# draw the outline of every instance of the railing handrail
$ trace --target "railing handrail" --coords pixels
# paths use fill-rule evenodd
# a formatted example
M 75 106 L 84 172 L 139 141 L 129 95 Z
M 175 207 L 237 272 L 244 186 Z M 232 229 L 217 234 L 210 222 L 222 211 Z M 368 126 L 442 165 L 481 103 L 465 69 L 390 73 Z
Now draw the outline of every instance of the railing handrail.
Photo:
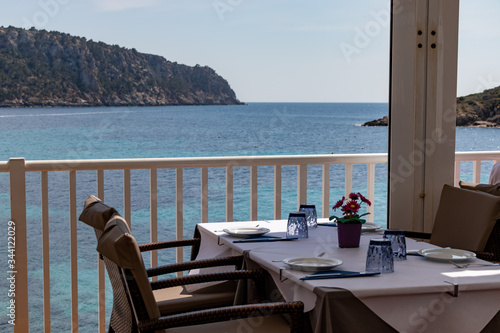
M 149 158 L 104 159 L 58 160 L 25 160 L 26 172 L 49 171 L 112 170 L 125 169 L 175 168 L 224 167 L 228 165 L 238 166 L 295 165 L 303 164 L 303 159 L 306 158 L 310 159 L 309 165 L 324 164 L 366 163 L 367 157 L 371 163 L 379 164 L 383 164 L 387 163 L 388 153 L 369 153 L 367 154 L 331 154 L 309 155 L 269 155 L 202 157 Z M 500 151 L 463 151 L 455 153 L 455 161 L 494 160 L 500 160 Z M 9 172 L 9 161 L 0 161 L 0 172 Z
M 455 155 L 455 161 L 458 162 L 464 161 L 483 160 L 494 160 L 492 161 L 500 160 L 500 151 L 465 151 L 467 152 L 461 151 L 463 152 L 456 152 Z
M 238 167 L 255 166 L 292 165 L 301 165 L 306 164 L 310 165 L 331 164 L 349 164 L 366 163 L 368 158 L 370 163 L 378 163 L 382 164 L 387 163 L 387 153 L 373 153 L 371 154 L 334 154 L 312 155 L 274 155 L 203 157 L 156 158 L 107 159 L 58 160 L 25 160 L 25 167 L 27 172 L 51 171 L 75 171 L 98 170 L 140 169 L 189 168 L 238 166 Z M 0 172 L 8 172 L 8 162 L 0 162 Z

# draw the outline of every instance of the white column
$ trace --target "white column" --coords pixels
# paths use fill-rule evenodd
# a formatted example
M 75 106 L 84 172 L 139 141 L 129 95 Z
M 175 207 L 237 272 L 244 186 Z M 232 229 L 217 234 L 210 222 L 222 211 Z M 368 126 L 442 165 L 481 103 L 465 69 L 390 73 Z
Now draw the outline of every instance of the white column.
M 391 65 L 391 97 L 389 153 L 389 223 L 391 227 L 409 230 L 431 232 L 443 184 L 453 184 L 454 170 L 456 91 L 458 35 L 458 0 L 402 0 L 393 2 Z

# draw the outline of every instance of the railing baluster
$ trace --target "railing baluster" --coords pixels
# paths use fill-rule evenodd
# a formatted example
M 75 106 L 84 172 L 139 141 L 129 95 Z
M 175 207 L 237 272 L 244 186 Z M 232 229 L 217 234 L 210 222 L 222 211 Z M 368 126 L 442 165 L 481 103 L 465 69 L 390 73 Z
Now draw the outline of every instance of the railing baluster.
M 455 173 L 454 180 L 454 186 L 457 187 L 459 186 L 459 183 L 461 175 L 461 169 L 460 171 L 461 166 L 461 162 L 459 161 L 455 161 L 455 166 L 454 175 Z
M 375 190 L 375 164 L 371 163 L 367 163 L 367 196 L 369 200 L 370 200 L 372 204 L 371 206 L 367 206 L 367 210 L 370 214 L 366 216 L 368 222 L 373 222 L 374 220 L 374 212 Z
M 255 222 L 258 218 L 258 190 L 257 186 L 258 182 L 258 167 L 256 166 L 251 166 L 250 169 L 250 220 Z
M 345 195 L 346 197 L 352 192 L 352 188 L 353 170 L 353 164 L 351 163 L 346 163 L 345 166 Z
M 76 171 L 72 170 L 69 173 L 69 193 L 70 215 L 70 249 L 71 272 L 71 314 L 72 332 L 78 332 L 78 268 L 77 245 L 77 218 L 76 187 Z
M 234 221 L 233 217 L 234 195 L 234 173 L 233 166 L 226 166 L 226 221 Z
M 281 219 L 281 211 L 282 183 L 282 166 L 280 165 L 275 165 L 274 168 L 274 219 L 279 220 Z
M 178 240 L 183 239 L 183 168 L 176 168 L 176 239 Z M 183 262 L 183 247 L 176 247 L 176 262 Z M 182 276 L 182 272 L 177 272 L 177 276 Z
M 301 203 L 307 203 L 307 164 L 303 164 L 305 165 L 298 165 L 297 168 L 297 211 L 299 208 Z
M 98 318 L 98 329 L 100 333 L 106 333 L 105 300 L 105 266 L 103 260 L 99 260 L 99 254 L 97 254 L 98 262 L 98 307 L 99 311 Z M 101 200 L 105 201 L 104 194 L 104 170 L 97 170 L 97 195 Z
M 208 168 L 206 167 L 202 167 L 201 170 L 201 222 L 208 222 Z
M 124 215 L 125 219 L 128 223 L 130 228 L 132 229 L 131 208 L 131 173 L 130 169 L 124 169 L 123 172 L 123 183 L 124 199 L 123 197 L 124 203 Z
M 104 190 L 104 170 L 97 170 L 97 195 L 104 203 L 104 195 L 105 197 Z
M 158 201 L 157 196 L 157 169 L 150 169 L 150 242 L 153 243 L 158 241 L 158 237 L 157 212 Z M 158 267 L 158 250 L 154 250 L 150 252 L 151 263 L 151 267 Z M 156 276 L 152 278 L 153 281 L 158 280 Z
M 481 181 L 480 179 L 481 177 L 481 161 L 479 160 L 474 160 L 473 163 L 473 182 L 478 183 L 482 182 Z
M 49 214 L 48 191 L 48 171 L 41 171 L 41 191 L 42 225 L 42 242 L 43 264 L 43 297 L 44 319 L 44 333 L 50 333 L 51 329 L 50 300 L 50 273 L 49 230 Z
M 330 201 L 329 195 L 330 197 L 330 164 L 323 164 L 322 169 L 322 217 L 327 218 L 325 217 L 329 217 L 330 209 L 329 204 L 330 206 L 329 199 Z
M 28 268 L 27 239 L 26 191 L 26 178 L 25 162 L 24 158 L 10 158 L 8 165 L 8 169 L 10 173 L 11 209 L 11 219 L 15 224 L 13 227 L 15 231 L 15 239 L 16 243 L 15 252 L 15 267 L 11 271 L 15 272 L 15 276 L 16 290 L 14 298 L 15 304 L 15 318 L 14 333 L 22 333 L 29 332 L 29 317 L 28 294 Z

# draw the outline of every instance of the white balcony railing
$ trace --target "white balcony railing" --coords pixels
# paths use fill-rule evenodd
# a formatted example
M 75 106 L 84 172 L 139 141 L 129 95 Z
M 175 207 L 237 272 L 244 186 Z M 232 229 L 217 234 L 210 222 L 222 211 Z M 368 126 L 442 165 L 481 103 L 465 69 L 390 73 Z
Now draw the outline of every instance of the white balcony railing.
M 51 173 L 59 172 L 68 173 L 68 188 L 64 191 L 68 193 L 66 212 L 69 220 L 70 268 L 71 330 L 77 333 L 79 325 L 79 302 L 85 302 L 79 298 L 78 278 L 77 231 L 77 221 L 79 213 L 77 198 L 77 192 L 88 185 L 78 183 L 77 172 L 94 171 L 96 188 L 88 192 L 103 198 L 110 182 L 105 182 L 105 170 L 118 170 L 122 173 L 123 215 L 128 221 L 132 221 L 132 197 L 133 191 L 131 170 L 148 170 L 149 212 L 150 221 L 149 240 L 153 242 L 158 239 L 158 216 L 159 170 L 172 169 L 175 175 L 175 237 L 179 239 L 183 238 L 184 218 L 184 194 L 183 171 L 194 168 L 200 170 L 200 222 L 209 222 L 209 168 L 224 168 L 225 172 L 221 179 L 214 180 L 225 187 L 225 220 L 233 221 L 234 207 L 235 168 L 249 168 L 249 220 L 258 220 L 258 168 L 271 166 L 273 170 L 272 180 L 274 213 L 272 218 L 281 220 L 283 183 L 282 171 L 284 167 L 296 167 L 296 190 L 297 206 L 301 203 L 307 202 L 308 188 L 308 166 L 320 165 L 315 177 L 322 180 L 315 185 L 321 184 L 321 208 L 318 214 L 326 218 L 329 214 L 330 205 L 331 171 L 332 165 L 344 165 L 342 179 L 333 179 L 335 184 L 343 183 L 344 193 L 348 194 L 352 191 L 354 181 L 359 181 L 358 177 L 353 177 L 353 165 L 366 165 L 366 181 L 363 186 L 366 190 L 367 196 L 374 204 L 376 196 L 386 196 L 387 186 L 378 187 L 384 193 L 375 193 L 376 181 L 387 182 L 387 168 L 381 178 L 375 175 L 376 165 L 387 164 L 387 154 L 357 154 L 331 155 L 222 157 L 190 158 L 48 161 L 26 161 L 21 158 L 14 158 L 6 162 L 0 162 L 0 173 L 9 173 L 11 204 L 10 209 L 11 219 L 15 224 L 15 267 L 11 269 L 15 274 L 15 332 L 25 332 L 29 331 L 28 280 L 28 241 L 27 208 L 30 196 L 34 192 L 29 175 L 34 173 L 39 175 L 37 187 L 40 198 L 40 225 L 36 226 L 40 230 L 30 231 L 41 234 L 42 269 L 43 281 L 41 286 L 30 285 L 30 288 L 42 288 L 43 304 L 43 330 L 49 333 L 51 329 L 51 270 L 49 249 L 53 249 L 54 243 L 50 241 L 49 232 L 50 218 L 49 181 Z M 472 181 L 480 182 L 481 161 L 500 161 L 500 152 L 457 152 L 455 174 L 456 184 L 460 178 L 460 162 L 473 161 Z M 106 327 L 105 302 L 105 276 L 103 263 L 98 263 L 98 327 L 100 332 L 105 332 Z M 158 262 L 157 253 L 152 253 L 149 259 L 152 266 L 156 266 Z M 178 249 L 175 256 L 177 261 L 183 261 L 183 249 Z M 375 209 L 372 205 L 369 209 L 369 218 L 373 221 Z

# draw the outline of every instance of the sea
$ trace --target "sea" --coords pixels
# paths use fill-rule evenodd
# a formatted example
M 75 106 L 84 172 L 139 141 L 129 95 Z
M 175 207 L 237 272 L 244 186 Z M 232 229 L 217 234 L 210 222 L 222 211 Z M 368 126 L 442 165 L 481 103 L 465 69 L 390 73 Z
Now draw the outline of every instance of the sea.
M 388 103 L 249 103 L 244 105 L 228 106 L 106 107 L 64 108 L 0 108 L 0 162 L 21 156 L 28 160 L 54 160 L 136 158 L 329 154 L 387 153 L 388 149 L 388 127 L 365 127 L 360 124 L 388 115 Z M 51 305 L 51 327 L 53 332 L 67 332 L 71 330 L 69 251 L 68 172 L 53 172 L 49 177 L 49 202 Z M 31 332 L 43 332 L 40 184 L 40 174 L 27 174 L 27 196 L 30 316 Z M 95 236 L 88 226 L 78 223 L 79 328 L 81 332 L 97 332 L 97 263 Z M 4 267 L 0 277 L 0 332 L 9 332 L 13 328 L 8 322 L 8 280 L 7 223 L 10 219 L 9 174 L 0 173 L 0 218 L 3 240 L 0 244 L 0 267 Z M 148 241 L 149 215 L 148 172 L 144 170 L 132 170 L 132 229 L 140 244 Z M 173 238 L 175 230 L 175 173 L 171 170 L 158 170 L 159 239 Z M 456 151 L 500 151 L 500 129 L 459 127 L 456 132 Z M 184 237 L 192 236 L 194 225 L 200 220 L 200 171 L 187 169 L 184 173 Z M 209 170 L 209 221 L 224 221 L 225 217 L 223 169 Z M 249 168 L 235 168 L 234 220 L 249 220 Z M 258 219 L 273 219 L 272 167 L 260 167 L 259 172 Z M 374 221 L 386 226 L 387 166 L 377 165 L 376 169 Z M 123 212 L 122 173 L 113 171 L 105 171 L 105 202 Z M 283 217 L 296 208 L 296 167 L 283 167 Z M 86 197 L 96 192 L 95 172 L 77 172 L 77 199 L 79 213 Z M 316 204 L 319 211 L 321 206 L 321 167 L 309 166 L 308 171 L 308 203 Z M 335 201 L 343 195 L 343 166 L 332 166 L 331 201 Z M 366 192 L 366 166 L 354 166 L 354 191 Z M 461 170 L 463 180 L 472 181 L 472 163 L 464 163 Z M 492 163 L 487 162 L 482 164 L 482 182 L 487 182 Z M 106 293 L 107 319 L 110 315 L 112 290 L 107 282 Z M 160 263 L 173 259 L 173 252 L 160 256 Z

